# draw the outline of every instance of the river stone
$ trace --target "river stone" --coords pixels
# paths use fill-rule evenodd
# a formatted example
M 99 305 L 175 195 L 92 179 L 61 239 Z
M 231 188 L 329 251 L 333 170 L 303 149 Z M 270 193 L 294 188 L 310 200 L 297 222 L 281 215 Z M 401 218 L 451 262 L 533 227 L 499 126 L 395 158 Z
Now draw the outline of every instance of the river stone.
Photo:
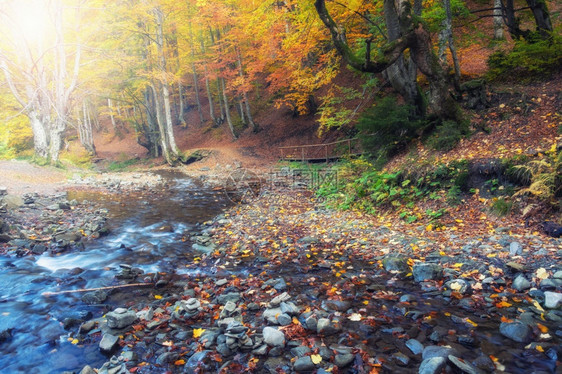
M 506 337 L 517 342 L 522 343 L 527 343 L 531 338 L 531 330 L 528 325 L 521 322 L 515 321 L 517 322 L 502 322 L 500 325 L 500 333 Z
M 7 187 L 3 186 L 0 186 L 0 196 L 8 195 L 7 194 Z
M 135 312 L 127 310 L 123 308 L 117 308 L 112 312 L 106 313 L 107 324 L 109 328 L 116 329 L 121 329 L 131 325 L 137 320 L 137 316 Z
M 410 350 L 413 354 L 417 355 L 422 353 L 424 348 L 423 344 L 418 341 L 419 340 L 413 339 L 409 339 L 405 344 Z
M 78 373 L 81 374 L 97 374 L 97 372 L 92 368 L 88 365 L 87 365 Z
M 442 268 L 440 265 L 432 263 L 417 263 L 413 265 L 413 274 L 415 282 L 420 282 L 428 280 L 439 280 L 442 276 Z
M 291 297 L 287 292 L 284 292 L 279 295 L 273 298 L 270 302 L 271 306 L 277 307 L 276 306 L 280 305 L 280 303 L 288 301 Z
M 523 249 L 521 244 L 518 242 L 511 242 L 509 246 L 509 251 L 511 256 L 515 256 L 520 255 L 523 253 Z
M 350 353 L 348 354 L 337 354 L 334 359 L 334 364 L 340 368 L 343 368 L 351 364 L 355 359 L 355 355 Z
M 561 306 L 562 306 L 562 293 L 560 293 L 547 291 L 544 293 L 545 297 L 545 307 L 546 307 L 550 309 L 555 309 Z
M 264 342 L 270 346 L 275 347 L 284 347 L 285 345 L 285 337 L 284 333 L 280 331 L 275 328 L 269 327 L 265 327 L 263 330 L 263 334 Z
M 453 291 L 457 292 L 461 294 L 465 294 L 468 290 L 469 288 L 469 284 L 466 280 L 462 279 L 456 279 L 446 282 L 446 286 Z
M 518 275 L 517 275 L 513 282 L 512 287 L 518 291 L 520 292 L 528 289 L 531 288 L 531 284 L 524 275 L 520 274 Z
M 83 295 L 81 299 L 85 304 L 92 305 L 100 304 L 104 302 L 107 298 L 108 297 L 107 292 L 106 292 L 102 290 L 98 290 L 93 292 L 89 292 Z
M 186 363 L 184 367 L 184 373 L 189 374 L 193 374 L 200 373 L 202 368 L 204 367 L 204 362 L 207 357 L 212 351 L 208 350 L 204 350 L 196 353 L 192 355 Z
M 410 362 L 410 358 L 404 354 L 400 352 L 397 352 L 392 355 L 392 358 L 396 361 L 398 365 L 403 366 L 408 366 L 408 365 Z
M 407 262 L 404 258 L 392 256 L 393 257 L 386 257 L 382 262 L 383 265 L 385 270 L 390 272 L 391 271 L 398 271 L 402 272 L 408 270 L 408 266 Z
M 13 195 L 5 195 L 3 199 L 3 203 L 6 204 L 7 208 L 12 210 L 16 209 L 24 205 L 24 201 L 21 197 Z
M 440 373 L 445 366 L 447 361 L 444 357 L 433 357 L 424 360 L 421 364 L 418 371 L 419 374 L 435 374 Z
M 216 298 L 218 303 L 223 305 L 227 303 L 229 301 L 236 303 L 240 300 L 241 296 L 239 292 L 231 292 L 229 293 L 220 295 Z
M 117 345 L 119 338 L 119 337 L 109 334 L 104 334 L 99 344 L 99 347 L 102 353 L 110 354 L 113 350 Z
M 270 323 L 275 324 L 279 324 L 277 317 L 283 313 L 281 309 L 279 308 L 272 308 L 270 309 L 266 309 L 263 314 L 263 318 Z
M 317 333 L 326 336 L 335 334 L 339 330 L 334 325 L 330 319 L 324 318 L 320 318 L 317 323 Z
M 456 353 L 452 347 L 448 346 L 438 346 L 434 345 L 432 346 L 428 346 L 423 349 L 422 355 L 422 359 L 425 360 L 436 357 L 446 358 L 451 354 Z
M 485 374 L 483 371 L 477 368 L 471 364 L 455 356 L 449 354 L 448 358 L 452 363 L 464 373 L 471 374 Z
M 282 312 L 292 316 L 297 315 L 299 314 L 300 310 L 301 309 L 294 304 L 295 303 L 289 302 L 283 302 L 280 304 L 281 310 Z
M 299 358 L 295 361 L 293 366 L 294 370 L 298 372 L 309 371 L 313 370 L 315 366 L 310 356 L 304 356 L 306 357 L 301 357 Z

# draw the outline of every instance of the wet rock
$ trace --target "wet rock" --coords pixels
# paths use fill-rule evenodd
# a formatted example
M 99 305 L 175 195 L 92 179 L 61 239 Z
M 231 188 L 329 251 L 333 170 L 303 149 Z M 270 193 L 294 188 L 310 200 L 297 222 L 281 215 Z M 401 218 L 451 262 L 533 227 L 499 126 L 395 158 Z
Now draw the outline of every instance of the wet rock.
M 80 327 L 78 332 L 83 335 L 86 334 L 95 328 L 95 321 L 89 321 L 82 323 Z
M 421 364 L 418 371 L 419 374 L 436 374 L 440 373 L 445 366 L 447 362 L 446 358 L 442 357 L 433 357 L 424 360 Z
M 277 306 L 284 302 L 288 301 L 291 297 L 287 292 L 284 292 L 279 295 L 273 298 L 270 302 L 271 306 Z
M 318 320 L 317 327 L 317 333 L 326 336 L 332 335 L 336 333 L 340 330 L 330 319 L 325 318 L 321 318 Z
M 544 304 L 546 308 L 552 309 L 556 309 L 562 306 L 562 293 L 560 293 L 547 291 L 545 293 L 544 292 L 545 300 Z
M 322 302 L 322 308 L 327 311 L 331 312 L 333 311 L 340 312 L 344 312 L 351 308 L 351 303 L 347 301 L 335 300 L 326 300 Z
M 81 299 L 85 304 L 92 305 L 101 304 L 106 300 L 108 296 L 107 292 L 106 292 L 102 290 L 98 290 L 93 292 L 89 292 L 83 295 Z
M 511 242 L 509 246 L 509 252 L 511 256 L 515 256 L 520 255 L 523 253 L 523 249 L 521 244 L 518 242 Z
M 152 307 L 150 307 L 147 309 L 139 311 L 136 313 L 137 317 L 138 318 L 142 321 L 148 321 L 152 320 L 154 316 L 154 312 Z
M 455 356 L 449 354 L 448 358 L 454 365 L 464 373 L 471 374 L 486 374 L 481 370 L 477 368 L 471 364 Z
M 540 288 L 544 290 L 552 290 L 558 287 L 562 287 L 562 279 L 559 279 L 550 278 L 546 279 L 543 279 L 540 283 Z
M 417 355 L 422 353 L 424 348 L 423 344 L 418 341 L 419 340 L 413 339 L 409 339 L 405 344 L 410 350 L 413 354 Z
M 305 346 L 297 346 L 299 347 L 292 348 L 290 352 L 291 354 L 292 355 L 296 357 L 302 357 L 310 353 L 311 351 L 311 349 L 309 347 Z
M 454 354 L 456 353 L 452 347 L 448 346 L 437 346 L 433 345 L 435 346 L 429 346 L 425 347 L 422 353 L 422 359 L 425 359 L 424 360 L 436 357 L 447 358 L 450 354 Z
M 284 347 L 285 345 L 285 337 L 284 333 L 280 331 L 275 328 L 269 327 L 265 327 L 263 330 L 263 336 L 264 342 L 270 346 L 275 347 Z
M 70 318 L 64 318 L 63 323 L 63 328 L 66 330 L 74 326 L 80 325 L 83 321 L 82 319 L 69 317 Z
M 313 370 L 315 366 L 310 356 L 304 356 L 306 357 L 301 357 L 299 358 L 295 361 L 293 366 L 294 370 L 298 372 L 309 371 Z
M 112 312 L 106 313 L 107 324 L 109 328 L 116 329 L 121 329 L 131 325 L 137 320 L 137 316 L 135 312 L 122 308 L 117 308 Z
M 300 312 L 300 308 L 295 305 L 294 303 L 290 302 L 282 302 L 280 305 L 280 306 L 282 313 L 285 313 L 292 316 L 298 315 Z
M 469 289 L 470 286 L 468 282 L 463 279 L 455 279 L 450 281 L 446 282 L 446 286 L 451 290 L 457 292 L 461 294 L 466 294 Z
M 192 355 L 186 363 L 184 367 L 184 373 L 189 374 L 193 374 L 200 373 L 205 367 L 205 361 L 209 355 L 213 352 L 209 350 L 205 350 L 196 353 Z
M 0 332 L 0 343 L 4 342 L 12 338 L 12 333 L 13 329 L 7 329 Z
M 428 280 L 439 280 L 442 276 L 442 268 L 440 265 L 432 263 L 417 263 L 413 265 L 413 274 L 415 282 L 422 282 Z
M 520 274 L 518 275 L 517 275 L 513 282 L 512 287 L 518 291 L 520 292 L 528 289 L 531 288 L 531 284 L 524 275 Z
M 525 266 L 515 262 L 511 261 L 511 262 L 506 263 L 506 266 L 515 272 L 526 272 L 526 270 L 527 270 Z
M 236 303 L 241 299 L 241 296 L 239 292 L 231 292 L 217 296 L 217 302 L 222 305 L 226 304 L 229 301 Z
M 355 359 L 355 355 L 350 353 L 346 354 L 336 354 L 334 358 L 334 364 L 340 368 L 343 368 L 351 364 Z
M 393 360 L 397 362 L 398 365 L 403 366 L 409 366 L 407 365 L 411 362 L 410 361 L 409 357 L 404 354 L 400 352 L 397 352 L 392 355 Z
M 279 324 L 277 318 L 277 317 L 283 313 L 281 309 L 279 308 L 273 308 L 269 309 L 266 309 L 263 314 L 263 318 L 270 323 L 275 324 Z
M 97 374 L 97 372 L 92 368 L 88 365 L 87 365 L 78 373 L 81 374 Z
M 99 344 L 99 347 L 102 353 L 109 354 L 116 348 L 119 338 L 119 337 L 109 334 L 104 334 Z
M 216 281 L 215 284 L 217 287 L 221 287 L 227 284 L 228 283 L 227 279 L 220 279 Z
M 32 248 L 32 250 L 33 254 L 40 255 L 47 251 L 49 249 L 43 244 L 35 244 Z
M 500 325 L 500 333 L 504 336 L 510 339 L 520 343 L 526 343 L 530 341 L 532 332 L 529 326 L 521 322 L 502 322 Z
M 317 331 L 318 320 L 315 317 L 311 316 L 305 320 L 305 322 L 306 328 L 313 331 Z
M 179 354 L 174 352 L 165 352 L 159 356 L 156 361 L 159 365 L 163 365 L 172 363 L 176 361 L 179 356 Z
M 386 257 L 382 262 L 383 266 L 386 271 L 398 271 L 403 272 L 409 269 L 408 268 L 407 260 L 401 257 L 397 257 L 391 256 L 393 257 Z

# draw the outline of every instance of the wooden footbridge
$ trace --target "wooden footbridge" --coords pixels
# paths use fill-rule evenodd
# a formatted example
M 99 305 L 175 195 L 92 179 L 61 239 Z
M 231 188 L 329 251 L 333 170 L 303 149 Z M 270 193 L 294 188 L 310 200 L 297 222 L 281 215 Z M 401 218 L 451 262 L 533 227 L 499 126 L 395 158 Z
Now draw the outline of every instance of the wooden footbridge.
M 359 155 L 363 153 L 359 138 L 351 138 L 328 143 L 302 145 L 279 147 L 281 159 L 287 161 L 297 161 L 314 163 L 315 162 L 326 162 L 335 161 L 347 157 Z

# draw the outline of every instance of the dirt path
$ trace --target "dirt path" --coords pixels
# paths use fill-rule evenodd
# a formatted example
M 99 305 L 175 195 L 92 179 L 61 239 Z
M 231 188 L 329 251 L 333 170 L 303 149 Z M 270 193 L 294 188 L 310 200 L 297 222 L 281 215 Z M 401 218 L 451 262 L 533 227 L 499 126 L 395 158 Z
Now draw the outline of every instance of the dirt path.
M 51 194 L 62 190 L 71 172 L 51 167 L 42 167 L 31 164 L 25 161 L 20 161 L 12 160 L 10 161 L 0 161 L 0 186 L 8 188 L 8 194 L 21 195 L 26 193 L 35 192 L 42 194 Z

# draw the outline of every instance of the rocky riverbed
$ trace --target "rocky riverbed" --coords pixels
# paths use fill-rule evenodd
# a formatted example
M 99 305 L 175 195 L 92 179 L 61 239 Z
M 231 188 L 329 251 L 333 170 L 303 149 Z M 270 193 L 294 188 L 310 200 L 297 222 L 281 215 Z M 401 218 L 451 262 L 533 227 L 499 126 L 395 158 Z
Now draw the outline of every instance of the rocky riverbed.
M 463 223 L 453 220 L 449 230 L 431 231 L 424 225 L 396 225 L 352 212 L 337 212 L 323 208 L 305 191 L 268 192 L 247 205 L 238 205 L 210 221 L 170 234 L 185 254 L 172 260 L 170 271 L 150 273 L 133 263 L 114 268 L 113 287 L 102 301 L 98 290 L 83 294 L 78 303 L 105 303 L 103 307 L 67 326 L 69 343 L 84 351 L 93 346 L 107 356 L 105 363 L 85 366 L 80 373 L 181 373 L 232 373 L 243 372 L 270 373 L 430 373 L 453 372 L 476 373 L 559 373 L 562 333 L 562 241 L 519 227 L 501 227 L 482 220 L 483 230 L 463 231 Z M 155 230 L 175 231 L 164 223 Z M 12 338 L 7 330 L 1 335 L 4 342 Z

